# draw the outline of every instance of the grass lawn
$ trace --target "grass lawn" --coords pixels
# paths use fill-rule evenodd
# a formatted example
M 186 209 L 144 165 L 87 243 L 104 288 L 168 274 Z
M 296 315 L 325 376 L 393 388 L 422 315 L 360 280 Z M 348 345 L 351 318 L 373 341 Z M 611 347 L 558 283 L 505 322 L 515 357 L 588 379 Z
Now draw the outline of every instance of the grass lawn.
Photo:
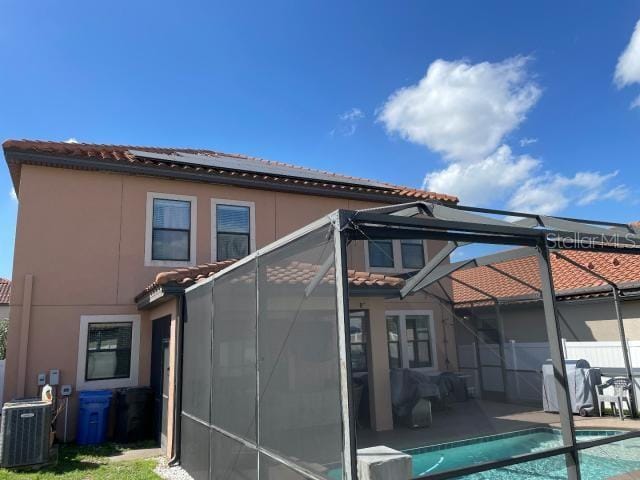
M 125 479 L 130 480 L 143 480 L 160 478 L 153 472 L 157 463 L 155 459 L 150 459 L 112 462 L 107 458 L 127 449 L 131 449 L 132 445 L 125 447 L 113 444 L 106 444 L 100 446 L 84 447 L 60 445 L 57 465 L 49 467 L 36 471 L 17 471 L 0 469 L 0 480 L 113 480 Z M 143 444 L 134 446 L 134 448 L 144 448 L 152 446 Z

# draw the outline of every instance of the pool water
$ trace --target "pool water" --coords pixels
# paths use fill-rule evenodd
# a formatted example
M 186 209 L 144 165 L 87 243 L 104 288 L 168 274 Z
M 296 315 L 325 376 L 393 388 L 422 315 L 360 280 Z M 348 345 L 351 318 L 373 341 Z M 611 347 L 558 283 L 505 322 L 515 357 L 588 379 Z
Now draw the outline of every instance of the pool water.
M 405 452 L 412 456 L 414 477 L 418 477 L 473 465 L 551 449 L 562 445 L 561 438 L 559 430 L 548 428 L 535 428 L 522 431 L 408 450 Z M 624 473 L 640 469 L 640 439 L 632 439 L 580 451 L 581 475 L 583 480 L 600 480 Z M 567 479 L 564 456 L 560 455 L 462 477 L 468 480 L 493 479 L 525 480 L 542 479 Z M 616 435 L 619 431 L 577 431 L 578 440 L 584 441 L 605 435 Z

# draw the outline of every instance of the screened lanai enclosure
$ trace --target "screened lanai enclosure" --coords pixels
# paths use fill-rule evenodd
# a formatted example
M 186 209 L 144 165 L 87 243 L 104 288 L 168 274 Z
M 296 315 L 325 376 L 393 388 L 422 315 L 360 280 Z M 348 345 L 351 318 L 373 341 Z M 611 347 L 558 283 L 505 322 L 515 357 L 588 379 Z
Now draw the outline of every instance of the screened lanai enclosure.
M 356 479 L 367 458 L 361 449 L 384 446 L 405 455 L 411 463 L 411 478 L 606 478 L 640 469 L 640 424 L 635 420 L 638 394 L 629 333 L 640 333 L 631 316 L 634 284 L 622 275 L 606 275 L 578 255 L 603 255 L 618 266 L 640 254 L 640 237 L 634 226 L 420 202 L 357 211 L 338 210 L 241 260 L 187 289 L 183 330 L 180 437 L 181 464 L 196 479 Z M 558 285 L 559 268 L 572 268 L 565 276 L 584 275 L 588 286 L 578 290 Z M 594 341 L 602 351 L 593 355 Z

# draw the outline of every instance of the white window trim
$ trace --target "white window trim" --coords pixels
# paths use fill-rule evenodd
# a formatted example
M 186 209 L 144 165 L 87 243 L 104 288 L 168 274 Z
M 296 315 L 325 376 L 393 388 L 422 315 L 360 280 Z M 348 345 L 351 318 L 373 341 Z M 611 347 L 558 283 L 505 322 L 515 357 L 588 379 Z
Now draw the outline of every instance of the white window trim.
M 379 272 L 382 273 L 403 273 L 417 270 L 415 269 L 402 268 L 402 263 L 401 240 L 397 239 L 393 239 L 392 242 L 393 259 L 394 267 L 374 267 L 370 266 L 369 255 L 369 241 L 365 240 L 364 244 L 365 248 L 365 262 L 366 270 L 375 273 Z M 428 261 L 427 248 L 427 241 L 422 241 L 425 265 Z
M 212 198 L 211 203 L 211 262 L 217 262 L 217 226 L 216 213 L 218 204 L 249 207 L 250 219 L 249 246 L 249 254 L 253 253 L 256 249 L 256 234 L 255 203 L 250 201 L 244 201 L 224 199 Z
M 147 192 L 146 219 L 145 244 L 145 266 L 156 267 L 188 267 L 196 265 L 197 226 L 197 197 L 193 196 L 171 194 L 167 193 Z M 153 220 L 153 205 L 154 199 L 163 199 L 170 200 L 189 201 L 191 205 L 190 254 L 190 261 L 156 260 L 152 260 L 152 242 Z
M 406 316 L 411 315 L 423 315 L 429 317 L 429 328 L 431 348 L 432 363 L 432 367 L 416 367 L 411 369 L 428 372 L 434 371 L 438 371 L 438 362 L 436 346 L 436 339 L 434 318 L 433 314 L 433 310 L 390 310 L 385 312 L 385 316 L 399 316 L 399 338 L 402 368 L 409 368 L 408 345 L 406 334 Z
M 80 318 L 80 330 L 78 344 L 78 357 L 76 383 L 76 390 L 86 390 L 109 389 L 138 386 L 139 374 L 140 328 L 140 315 L 82 315 Z M 103 380 L 85 380 L 86 369 L 88 326 L 93 323 L 132 323 L 130 376 L 126 378 L 111 379 Z

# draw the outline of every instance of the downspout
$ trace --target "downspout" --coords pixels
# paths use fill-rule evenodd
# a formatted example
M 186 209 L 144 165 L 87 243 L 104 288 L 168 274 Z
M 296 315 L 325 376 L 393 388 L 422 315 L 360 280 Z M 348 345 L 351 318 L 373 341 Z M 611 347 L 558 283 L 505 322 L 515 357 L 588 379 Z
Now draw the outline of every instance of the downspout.
M 180 465 L 181 445 L 181 423 L 180 419 L 181 415 L 182 393 L 182 378 L 184 338 L 183 334 L 184 306 L 184 291 L 176 296 L 178 317 L 176 323 L 176 367 L 174 371 L 174 389 L 173 393 L 175 400 L 173 406 L 173 454 L 168 463 L 169 466 Z

